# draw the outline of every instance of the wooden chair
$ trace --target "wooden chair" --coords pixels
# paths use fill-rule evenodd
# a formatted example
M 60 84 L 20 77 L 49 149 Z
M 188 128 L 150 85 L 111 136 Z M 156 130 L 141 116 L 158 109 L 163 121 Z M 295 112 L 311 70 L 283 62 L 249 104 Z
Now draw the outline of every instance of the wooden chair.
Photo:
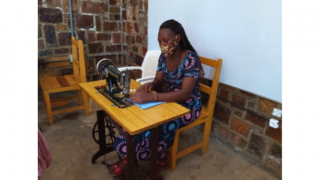
M 206 153 L 211 129 L 212 120 L 212 116 L 213 116 L 217 92 L 221 69 L 222 65 L 222 59 L 220 58 L 217 60 L 213 60 L 200 56 L 201 63 L 215 68 L 215 71 L 211 87 L 205 85 L 200 83 L 200 91 L 207 93 L 209 96 L 208 106 L 206 107 L 203 106 L 200 116 L 196 120 L 190 124 L 184 127 L 177 130 L 175 136 L 174 143 L 170 149 L 169 156 L 169 170 L 174 171 L 176 167 L 176 163 L 177 159 L 199 148 L 202 148 L 202 153 Z M 178 145 L 179 135 L 185 130 L 201 124 L 205 123 L 204 124 L 203 137 L 202 141 L 187 148 L 179 152 L 178 151 Z
M 87 82 L 86 78 L 85 59 L 84 61 L 83 45 L 82 40 L 76 40 L 72 36 L 72 46 L 73 68 L 73 75 L 56 76 L 39 78 L 43 93 L 45 107 L 48 115 L 49 123 L 51 126 L 53 123 L 53 115 L 84 109 L 86 110 L 86 115 L 90 115 L 89 110 L 89 106 L 88 97 L 86 93 L 82 93 L 82 88 L 77 84 Z M 78 97 L 79 106 L 53 111 L 51 109 L 51 103 L 70 99 L 74 99 Z M 67 91 L 71 91 L 76 89 L 77 93 L 77 96 L 72 96 L 56 99 L 50 100 L 49 93 L 54 93 Z

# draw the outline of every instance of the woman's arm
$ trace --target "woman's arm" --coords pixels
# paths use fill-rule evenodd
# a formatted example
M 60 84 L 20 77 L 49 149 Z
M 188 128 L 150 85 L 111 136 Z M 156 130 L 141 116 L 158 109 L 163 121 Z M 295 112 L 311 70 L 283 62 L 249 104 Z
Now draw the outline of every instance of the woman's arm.
M 161 93 L 151 93 L 137 92 L 129 97 L 136 103 L 143 103 L 151 101 L 173 102 L 186 101 L 190 96 L 194 88 L 197 78 L 189 77 L 184 77 L 182 84 L 182 88 L 179 90 L 173 92 Z M 156 78 L 154 82 L 155 83 L 159 83 Z M 154 84 L 157 85 L 159 84 Z
M 176 91 L 164 93 L 158 93 L 158 101 L 167 102 L 174 102 L 187 101 L 190 96 L 191 95 L 196 83 L 197 79 L 198 78 L 188 77 L 184 77 L 182 82 L 182 86 L 181 89 Z
M 157 70 L 156 75 L 152 83 L 153 85 L 153 86 L 152 90 L 156 90 L 155 91 L 159 90 L 162 86 L 164 81 L 164 77 L 162 72 L 158 71 Z
M 156 91 L 162 87 L 164 80 L 163 73 L 161 71 L 157 71 L 156 74 L 155 78 L 154 78 L 153 82 L 149 83 L 147 83 L 143 85 L 136 89 L 137 92 L 151 92 L 151 90 L 155 90 Z

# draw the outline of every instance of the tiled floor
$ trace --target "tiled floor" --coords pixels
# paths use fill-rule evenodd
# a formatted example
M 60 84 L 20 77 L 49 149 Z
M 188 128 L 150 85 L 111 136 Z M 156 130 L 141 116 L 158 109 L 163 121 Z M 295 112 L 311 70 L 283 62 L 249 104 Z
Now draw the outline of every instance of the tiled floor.
M 90 116 L 85 116 L 84 110 L 74 112 L 66 114 L 54 116 L 54 125 L 49 126 L 43 103 L 39 103 L 39 115 L 38 117 L 39 125 L 42 129 L 47 142 L 52 152 L 53 160 L 51 165 L 44 173 L 41 177 L 42 180 L 92 180 L 113 179 L 109 174 L 106 166 L 102 165 L 103 157 L 99 157 L 96 164 L 91 164 L 91 157 L 98 149 L 98 145 L 92 140 L 92 129 L 96 119 L 96 114 L 92 112 Z M 175 171 L 171 172 L 167 167 L 163 169 L 162 174 L 165 180 L 238 180 L 277 180 L 282 178 L 272 176 L 267 172 L 255 166 L 212 138 L 209 143 L 208 152 L 204 154 L 201 153 L 201 148 L 181 158 L 177 162 L 177 167 Z M 195 142 L 202 136 L 198 127 L 184 132 L 180 139 L 179 147 L 188 146 L 191 142 Z M 114 162 L 116 159 L 116 153 L 110 153 L 104 158 L 109 162 Z M 148 163 L 139 163 L 142 169 L 148 167 Z

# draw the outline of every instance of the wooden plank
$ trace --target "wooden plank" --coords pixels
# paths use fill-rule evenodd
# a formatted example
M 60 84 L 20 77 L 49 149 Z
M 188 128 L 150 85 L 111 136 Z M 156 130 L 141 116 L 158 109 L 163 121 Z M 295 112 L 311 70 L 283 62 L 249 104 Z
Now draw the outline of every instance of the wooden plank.
M 64 101 L 58 101 L 56 102 L 51 102 L 51 107 L 59 107 L 64 106 L 68 104 L 70 104 L 70 102 Z
M 176 156 L 177 156 L 177 159 L 185 155 L 190 153 L 199 148 L 201 148 L 204 144 L 204 142 L 202 141 L 198 143 L 179 152 L 178 152 Z
M 78 44 L 79 42 L 74 39 L 74 41 L 72 38 L 72 45 L 77 46 L 78 46 Z
M 63 62 L 58 62 L 48 63 L 48 68 L 52 68 L 61 67 L 69 66 L 70 65 L 70 61 L 61 61 Z
M 88 116 L 90 115 L 89 104 L 89 98 L 87 93 L 83 90 L 81 90 L 83 97 L 84 104 L 86 113 L 87 117 Z
M 83 106 L 78 106 L 65 109 L 58 110 L 54 111 L 52 111 L 52 115 L 61 114 L 62 113 L 66 113 L 78 110 L 85 109 L 85 108 L 84 104 Z
M 74 58 L 73 57 L 73 62 L 76 66 L 77 64 L 78 69 L 80 66 L 80 64 L 78 60 Z
M 60 61 L 69 60 L 70 63 L 69 56 L 55 56 L 57 57 L 47 58 L 46 57 L 46 62 L 51 62 Z
M 70 85 L 76 85 L 77 83 L 72 79 L 74 78 L 70 77 L 74 75 L 66 75 L 64 76 L 66 80 L 67 80 Z
M 49 92 L 47 91 L 43 91 L 44 100 L 45 104 L 48 117 L 49 123 L 51 126 L 53 123 L 53 119 L 52 115 L 53 115 L 51 110 L 51 106 Z
M 82 88 L 78 85 L 74 85 L 72 86 L 63 87 L 57 88 L 53 88 L 46 90 L 50 93 L 61 92 L 65 91 L 78 90 Z
M 181 111 L 177 109 L 172 107 L 169 103 L 164 103 L 162 104 L 154 107 L 151 109 L 150 107 L 150 110 L 154 110 L 157 111 L 162 114 L 165 118 L 176 117 L 176 113 L 179 113 L 180 115 Z
M 79 57 L 78 55 L 79 61 L 80 77 L 80 82 L 87 82 L 86 73 L 85 61 L 84 56 L 84 52 L 83 43 L 80 39 L 79 42 L 79 47 L 78 51 Z
M 52 99 L 51 102 L 55 102 L 67 100 L 73 99 L 77 99 L 79 97 L 77 96 L 69 96 L 65 97 L 56 99 Z
M 48 77 L 48 79 L 50 83 L 52 88 L 60 88 L 61 86 L 57 80 L 56 77 L 52 76 L 54 77 Z
M 126 109 L 130 111 L 135 118 L 137 119 L 137 123 L 140 123 L 141 120 L 143 123 L 144 124 L 152 125 L 155 121 L 154 115 L 155 116 L 157 116 L 160 118 L 159 116 L 163 116 L 162 115 L 161 113 L 145 113 L 145 110 L 143 110 L 137 106 L 133 105 L 135 106 L 133 106 L 126 108 Z M 152 109 L 151 107 L 150 110 Z
M 50 89 L 51 87 L 51 85 L 47 77 L 42 77 L 44 78 L 39 78 L 39 79 L 42 89 Z
M 200 91 L 202 91 L 208 94 L 210 94 L 212 92 L 212 88 L 210 88 L 210 87 L 203 84 L 199 83 L 200 89 Z
M 71 75 L 71 77 L 78 85 L 80 82 L 80 76 L 78 75 Z
M 66 80 L 64 76 L 56 76 L 56 78 L 61 86 L 62 87 L 70 86 L 70 85 L 67 80 Z
M 208 111 L 206 107 L 204 106 L 202 106 L 201 114 L 208 114 Z M 200 116 L 201 116 L 201 115 L 200 114 Z
M 77 90 L 78 102 L 79 106 L 83 105 L 83 101 L 82 90 L 80 89 L 81 90 Z
M 203 64 L 216 68 L 218 65 L 217 61 L 207 58 L 200 56 L 199 56 L 201 64 Z
M 90 82 L 90 86 L 89 84 L 90 88 L 92 85 L 92 87 L 105 86 L 106 85 L 106 81 L 104 78 L 103 80 L 99 80 Z
M 126 109 L 130 110 L 134 115 L 145 122 L 150 125 L 148 128 L 155 127 L 158 125 L 165 123 L 180 117 L 189 113 L 189 109 L 185 108 L 180 105 L 176 103 L 164 103 L 151 108 L 146 109 L 144 110 L 140 108 L 137 106 L 132 106 Z M 165 121 L 162 120 L 166 119 L 165 120 Z
M 176 109 L 182 112 L 184 112 L 189 111 L 187 112 L 191 111 L 187 108 L 186 108 L 179 104 L 174 102 L 169 102 L 171 103 L 165 103 L 171 106 L 171 108 Z

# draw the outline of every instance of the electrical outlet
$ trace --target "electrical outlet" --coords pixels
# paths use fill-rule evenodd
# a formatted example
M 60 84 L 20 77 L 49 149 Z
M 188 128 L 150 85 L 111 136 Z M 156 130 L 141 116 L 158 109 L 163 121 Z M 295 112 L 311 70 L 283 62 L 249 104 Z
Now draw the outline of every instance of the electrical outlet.
M 275 108 L 274 109 L 272 115 L 279 117 L 283 116 L 282 115 L 282 110 Z
M 271 118 L 269 121 L 269 126 L 270 126 L 276 129 L 279 127 L 279 123 L 278 125 L 279 121 L 278 120 Z

